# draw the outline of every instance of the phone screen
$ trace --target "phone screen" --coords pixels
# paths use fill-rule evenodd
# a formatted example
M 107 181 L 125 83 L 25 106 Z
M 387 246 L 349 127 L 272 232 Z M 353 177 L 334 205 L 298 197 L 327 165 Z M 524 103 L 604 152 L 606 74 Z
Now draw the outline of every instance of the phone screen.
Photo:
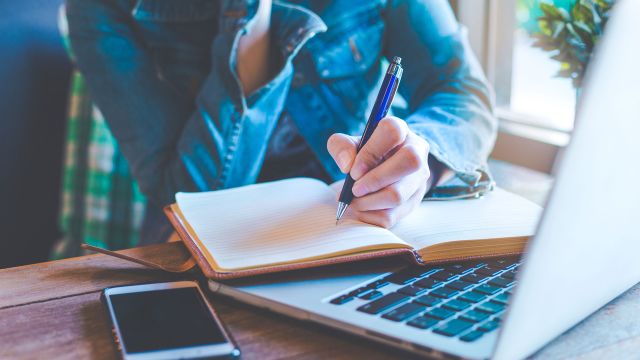
M 121 337 L 121 341 L 128 353 L 134 353 L 223 343 L 227 341 L 217 322 L 207 307 L 197 289 L 193 287 L 180 288 L 110 295 L 110 299 Z

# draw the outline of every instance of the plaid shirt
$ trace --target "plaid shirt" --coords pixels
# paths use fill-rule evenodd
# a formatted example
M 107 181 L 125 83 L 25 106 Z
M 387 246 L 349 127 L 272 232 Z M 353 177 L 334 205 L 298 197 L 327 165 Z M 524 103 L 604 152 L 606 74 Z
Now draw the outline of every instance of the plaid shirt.
M 53 259 L 83 255 L 80 244 L 84 243 L 110 249 L 120 249 L 134 246 L 138 243 L 140 231 L 146 205 L 146 200 L 131 175 L 126 160 L 119 151 L 117 144 L 101 114 L 88 97 L 82 76 L 76 72 L 73 76 L 67 129 L 62 192 L 62 204 L 60 223 L 64 236 L 55 246 L 52 255 Z

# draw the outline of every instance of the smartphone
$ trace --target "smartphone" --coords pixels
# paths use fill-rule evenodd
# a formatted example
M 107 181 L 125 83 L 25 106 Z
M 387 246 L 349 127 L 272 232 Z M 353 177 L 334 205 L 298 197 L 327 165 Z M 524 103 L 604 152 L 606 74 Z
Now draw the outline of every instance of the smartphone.
M 197 283 L 192 281 L 181 281 L 106 288 L 102 293 L 102 298 L 113 326 L 113 332 L 123 358 L 129 360 L 219 358 L 236 359 L 240 358 L 240 352 L 229 333 L 218 318 Z

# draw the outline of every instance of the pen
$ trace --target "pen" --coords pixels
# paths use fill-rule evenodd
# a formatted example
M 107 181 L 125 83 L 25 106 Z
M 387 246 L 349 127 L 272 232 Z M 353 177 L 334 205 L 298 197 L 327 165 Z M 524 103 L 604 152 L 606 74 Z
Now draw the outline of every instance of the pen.
M 362 136 L 357 147 L 357 153 L 364 146 L 376 128 L 380 120 L 384 118 L 387 114 L 394 97 L 397 91 L 398 85 L 401 79 L 403 70 L 401 64 L 401 57 L 394 57 L 387 69 L 384 79 L 375 101 L 373 108 L 369 117 Z M 339 197 L 339 202 L 336 217 L 336 225 L 343 215 L 353 198 L 352 188 L 355 181 L 348 173 Z

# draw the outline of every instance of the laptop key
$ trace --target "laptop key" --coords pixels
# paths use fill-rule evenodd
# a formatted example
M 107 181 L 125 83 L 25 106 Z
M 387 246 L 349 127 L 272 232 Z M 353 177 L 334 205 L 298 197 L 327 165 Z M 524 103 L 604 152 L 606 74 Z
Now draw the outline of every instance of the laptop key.
M 511 268 L 517 265 L 518 264 L 518 260 L 514 258 L 505 258 L 501 259 L 495 259 L 487 262 L 492 266 L 495 266 L 496 268 L 507 269 Z
M 493 276 L 496 275 L 501 272 L 502 269 L 489 265 L 488 265 L 476 270 L 476 273 L 484 274 L 489 276 Z
M 435 305 L 441 302 L 443 300 L 442 299 L 428 295 L 424 295 L 414 299 L 414 302 L 430 307 Z
M 473 323 L 469 322 L 459 319 L 453 319 L 442 325 L 438 327 L 433 330 L 435 333 L 450 337 L 455 336 L 459 334 L 473 326 Z
M 440 281 L 429 277 L 417 281 L 411 285 L 422 287 L 426 289 L 432 289 L 437 287 L 441 285 L 443 283 Z
M 488 276 L 481 274 L 475 273 L 471 273 L 460 278 L 460 280 L 467 282 L 476 284 L 481 282 L 488 278 Z
M 400 322 L 398 321 L 403 321 L 427 309 L 426 307 L 415 303 L 408 303 L 401 306 L 391 310 L 383 315 L 382 317 L 390 320 Z
M 379 291 L 372 289 L 369 290 L 371 291 L 364 293 L 363 293 L 358 296 L 360 299 L 367 300 L 374 300 L 379 298 L 383 296 L 383 294 Z
M 514 284 L 515 282 L 512 280 L 501 277 L 497 277 L 489 281 L 488 283 L 491 285 L 499 287 L 508 287 Z
M 474 309 L 491 314 L 495 314 L 500 312 L 504 310 L 505 306 L 497 303 L 491 302 L 485 302 L 480 304 Z
M 379 289 L 389 284 L 389 282 L 383 279 L 380 279 L 366 285 L 366 287 L 373 289 Z
M 465 274 L 475 269 L 475 264 L 465 263 L 463 264 L 456 264 L 448 265 L 447 264 L 446 269 L 454 273 L 459 274 Z
M 492 295 L 497 293 L 501 291 L 501 289 L 497 287 L 486 284 L 482 284 L 478 286 L 473 290 L 487 295 Z
M 431 291 L 429 294 L 430 295 L 446 299 L 451 298 L 460 292 L 457 291 L 446 287 L 441 287 Z
M 407 325 L 418 328 L 422 329 L 426 329 L 430 328 L 435 325 L 439 322 L 439 320 L 429 316 L 420 316 L 407 322 Z
M 518 260 L 511 262 L 506 266 L 503 268 L 506 270 L 517 269 L 517 268 L 520 264 Z
M 467 342 L 471 342 L 476 340 L 483 336 L 484 334 L 485 333 L 480 331 L 474 330 L 476 331 L 472 331 L 460 337 L 460 340 Z
M 463 294 L 457 298 L 471 303 L 476 303 L 486 299 L 487 296 L 483 294 L 474 291 L 470 291 Z
M 432 277 L 432 278 L 443 281 L 448 281 L 456 277 L 458 274 L 447 269 L 442 270 L 444 271 L 440 271 L 430 276 Z
M 415 276 L 419 278 L 422 278 L 432 274 L 438 271 L 442 270 L 442 268 L 434 267 L 436 268 L 430 268 L 420 267 L 414 271 Z
M 370 314 L 377 314 L 382 312 L 394 306 L 402 303 L 410 299 L 410 297 L 400 293 L 394 292 L 386 295 L 376 300 L 372 301 L 357 308 L 358 311 L 364 312 Z
M 476 323 L 481 322 L 485 320 L 489 317 L 489 314 L 474 310 L 471 310 L 461 315 L 460 318 L 469 321 Z
M 442 305 L 442 307 L 458 312 L 459 312 L 466 309 L 472 305 L 470 303 L 454 299 L 453 299 Z
M 366 287 L 360 287 L 360 288 L 353 290 L 347 295 L 355 297 L 360 295 L 361 294 L 365 293 L 370 291 L 370 289 Z
M 427 292 L 427 289 L 415 286 L 409 285 L 399 289 L 398 292 L 414 297 L 420 295 L 421 295 Z
M 340 305 L 344 304 L 354 299 L 355 298 L 349 295 L 343 295 L 341 296 L 340 296 L 331 300 L 330 302 L 331 304 Z
M 406 269 L 392 274 L 383 279 L 385 280 L 399 285 L 406 285 L 410 283 L 416 279 L 413 273 L 413 272 L 408 269 Z
M 455 312 L 445 309 L 441 307 L 439 307 L 431 310 L 426 313 L 426 315 L 442 320 L 446 319 L 454 315 L 456 313 Z
M 504 305 L 506 305 L 508 302 L 509 298 L 509 294 L 507 293 L 502 293 L 497 295 L 490 301 L 495 302 Z
M 503 277 L 507 279 L 512 280 L 515 278 L 516 274 L 517 273 L 513 270 L 511 270 L 506 272 L 502 274 L 501 273 L 501 277 Z
M 450 283 L 446 284 L 446 286 L 457 290 L 462 291 L 466 290 L 474 286 L 473 285 L 473 284 L 465 282 L 460 280 L 457 280 Z
M 478 328 L 478 330 L 485 332 L 490 332 L 498 328 L 500 324 L 499 322 L 495 321 L 490 321 L 480 325 Z

